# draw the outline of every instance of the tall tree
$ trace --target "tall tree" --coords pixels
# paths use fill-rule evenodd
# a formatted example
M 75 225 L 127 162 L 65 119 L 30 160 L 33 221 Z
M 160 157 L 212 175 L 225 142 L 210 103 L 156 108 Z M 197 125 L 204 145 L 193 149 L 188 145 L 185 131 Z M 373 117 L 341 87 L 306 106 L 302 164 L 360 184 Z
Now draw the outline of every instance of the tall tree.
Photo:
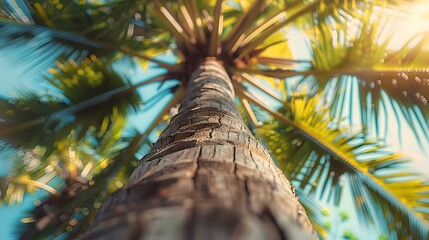
M 0 16 L 4 21 L 0 35 L 6 44 L 18 45 L 31 40 L 36 44 L 24 47 L 21 52 L 36 50 L 45 54 L 45 61 L 23 56 L 33 66 L 45 67 L 53 58 L 46 57 L 58 51 L 73 64 L 92 54 L 99 57 L 120 59 L 129 56 L 137 57 L 145 68 L 150 61 L 165 69 L 167 73 L 143 83 L 162 82 L 177 78 L 181 84 L 172 90 L 176 95 L 161 112 L 158 121 L 174 106 L 180 102 L 179 110 L 152 149 L 142 160 L 128 183 L 114 194 L 102 208 L 93 226 L 82 238 L 107 237 L 169 237 L 198 238 L 202 236 L 254 238 L 298 238 L 311 237 L 311 228 L 287 181 L 269 158 L 266 151 L 245 126 L 234 104 L 236 97 L 254 128 L 260 125 L 256 107 L 274 116 L 276 124 L 261 131 L 264 140 L 288 177 L 299 183 L 300 193 L 313 192 L 320 188 L 333 194 L 336 202 L 340 201 L 344 176 L 349 176 L 357 209 L 366 221 L 374 218 L 397 238 L 412 236 L 417 239 L 427 237 L 428 184 L 410 172 L 391 172 L 391 168 L 404 161 L 397 154 L 385 154 L 385 149 L 369 141 L 365 131 L 372 131 L 371 122 L 375 121 L 375 131 L 379 133 L 378 114 L 390 103 L 398 117 L 404 117 L 416 134 L 427 131 L 427 96 L 426 72 L 420 70 L 427 58 L 427 52 L 418 52 L 425 47 L 425 38 L 415 46 L 408 45 L 399 51 L 391 51 L 375 37 L 381 32 L 373 15 L 382 11 L 381 5 L 397 11 L 408 1 L 390 0 L 358 1 L 353 0 L 327 1 L 248 1 L 211 1 L 204 3 L 192 0 L 180 1 L 114 1 L 97 3 L 37 0 L 16 7 L 4 4 Z M 287 38 L 282 30 L 292 25 L 312 37 L 313 59 L 309 62 L 291 59 Z M 361 99 L 360 112 L 364 131 L 354 134 L 341 127 L 345 96 L 354 91 Z M 69 107 L 81 119 L 85 119 L 85 110 L 118 95 L 136 90 L 137 86 L 127 86 L 107 91 L 100 95 Z M 165 63 L 153 56 L 171 50 L 178 59 L 176 64 Z M 279 104 L 278 110 L 259 97 L 260 93 Z M 39 121 L 23 122 L 17 129 L 33 126 Z M 279 96 L 269 85 L 281 90 L 284 96 Z M 367 153 L 369 157 L 360 160 Z M 352 82 L 359 84 L 357 89 Z
M 229 239 L 233 238 L 244 239 L 304 239 L 311 238 L 312 227 L 303 209 L 292 192 L 291 185 L 270 158 L 267 151 L 253 136 L 243 122 L 234 103 L 235 96 L 232 84 L 223 66 L 214 59 L 204 61 L 194 72 L 186 87 L 186 91 L 178 113 L 173 118 L 150 152 L 145 156 L 127 184 L 119 190 L 104 204 L 91 229 L 82 239 L 113 238 L 142 239 Z

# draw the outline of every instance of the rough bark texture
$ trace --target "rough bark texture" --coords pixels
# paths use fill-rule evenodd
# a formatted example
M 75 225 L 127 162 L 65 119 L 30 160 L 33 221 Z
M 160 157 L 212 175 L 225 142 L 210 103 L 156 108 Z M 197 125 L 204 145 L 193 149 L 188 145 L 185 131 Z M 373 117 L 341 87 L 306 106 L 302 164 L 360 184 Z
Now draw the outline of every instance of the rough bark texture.
M 181 104 L 178 114 L 172 118 L 171 122 L 149 153 L 143 158 L 127 184 L 115 193 L 111 197 L 102 207 L 90 231 L 85 234 L 81 239 L 244 239 L 303 239 L 316 238 L 305 212 L 291 190 L 291 186 L 280 170 L 274 165 L 265 148 L 255 139 L 242 120 L 234 102 L 234 91 L 228 75 L 220 64 L 212 60 L 207 60 L 194 73 L 187 86 L 186 94 Z

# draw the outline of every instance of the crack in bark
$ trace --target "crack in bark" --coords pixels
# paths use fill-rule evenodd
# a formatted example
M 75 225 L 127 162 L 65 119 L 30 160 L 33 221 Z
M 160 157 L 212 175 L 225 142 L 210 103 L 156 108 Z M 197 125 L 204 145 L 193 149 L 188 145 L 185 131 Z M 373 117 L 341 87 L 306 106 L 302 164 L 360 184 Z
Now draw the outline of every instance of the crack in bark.
M 181 127 L 180 130 L 199 130 L 210 129 L 222 126 L 220 123 L 206 122 L 196 122 L 198 123 L 193 123 L 189 125 Z
M 237 149 L 235 145 L 234 144 L 233 151 L 233 158 L 234 168 L 233 172 L 235 176 L 236 175 L 237 169 L 237 164 L 236 159 L 237 161 L 236 154 Z
M 243 181 L 244 185 L 244 192 L 246 196 L 246 200 L 247 208 L 250 210 L 248 211 L 252 211 L 251 206 L 251 196 L 248 186 L 248 179 L 246 178 L 245 177 Z
M 215 132 L 215 128 L 211 129 L 211 130 L 209 134 L 209 138 L 212 139 L 213 139 L 213 135 L 212 137 L 214 130 Z
M 216 146 L 218 145 L 216 145 L 213 150 L 213 153 L 212 158 L 214 159 L 216 155 Z
M 194 176 L 191 178 L 193 179 L 195 192 L 194 191 L 195 195 L 197 191 L 197 181 L 198 173 L 200 166 L 199 162 L 201 158 L 203 150 L 203 147 L 200 146 L 199 149 L 199 153 L 197 158 L 196 159 L 195 164 L 196 168 L 195 169 Z
M 257 164 L 255 159 L 254 158 L 253 153 L 254 152 L 250 151 L 249 150 L 251 158 L 256 167 L 256 169 L 260 170 L 259 169 L 259 165 Z

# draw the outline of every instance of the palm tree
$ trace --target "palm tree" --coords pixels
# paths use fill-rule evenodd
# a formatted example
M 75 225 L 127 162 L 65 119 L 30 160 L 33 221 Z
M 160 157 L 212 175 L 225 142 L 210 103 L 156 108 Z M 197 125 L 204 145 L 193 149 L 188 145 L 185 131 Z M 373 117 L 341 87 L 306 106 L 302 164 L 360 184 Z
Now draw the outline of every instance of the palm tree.
M 117 238 L 208 238 L 297 238 L 314 237 L 311 226 L 290 184 L 271 159 L 262 142 L 266 144 L 280 167 L 301 194 L 329 193 L 337 204 L 341 199 L 343 186 L 346 179 L 352 190 L 356 208 L 363 220 L 377 223 L 394 237 L 423 239 L 427 237 L 428 184 L 423 178 L 394 167 L 406 160 L 369 139 L 368 131 L 383 136 L 378 117 L 391 105 L 396 116 L 405 118 L 405 122 L 418 134 L 427 134 L 427 84 L 425 67 L 427 54 L 424 50 L 426 35 L 416 44 L 408 44 L 398 51 L 387 49 L 388 43 L 376 38 L 383 32 L 379 28 L 383 18 L 376 19 L 374 15 L 383 11 L 382 5 L 399 12 L 405 1 L 396 0 L 364 1 L 345 0 L 335 1 L 274 1 L 269 4 L 265 1 L 213 1 L 203 3 L 192 0 L 174 1 L 117 1 L 93 3 L 57 1 L 34 1 L 18 6 L 4 5 L 0 14 L 4 44 L 18 45 L 29 40 L 45 39 L 20 51 L 38 50 L 44 54 L 45 61 L 29 57 L 27 65 L 43 68 L 51 62 L 54 49 L 70 62 L 86 65 L 84 58 L 93 55 L 101 59 L 125 59 L 131 56 L 137 58 L 143 67 L 152 62 L 165 69 L 165 73 L 143 83 L 162 82 L 176 79 L 181 82 L 173 91 L 175 95 L 148 130 L 148 134 L 170 109 L 180 103 L 180 107 L 149 153 L 142 159 L 128 182 L 103 204 L 93 224 L 81 239 L 104 237 Z M 89 126 L 98 126 L 99 120 L 85 120 L 92 107 L 120 94 L 132 92 L 139 86 L 128 86 L 101 92 L 101 97 L 95 96 L 68 106 L 63 111 L 76 114 L 76 123 L 93 121 Z M 312 61 L 290 59 L 288 42 L 283 30 L 292 25 L 311 37 Z M 12 142 L 13 132 L 38 125 L 40 121 L 20 119 L 21 123 L 1 136 L 5 141 L 22 147 L 22 137 Z M 350 114 L 360 114 L 362 129 L 355 133 L 343 125 L 347 108 Z M 171 50 L 177 58 L 176 64 L 159 61 L 155 56 Z M 53 72 L 62 81 L 80 73 L 70 74 L 61 67 Z M 344 102 L 353 102 L 353 94 L 358 95 L 361 103 L 358 110 L 344 106 Z M 55 118 L 53 111 L 40 112 L 50 120 L 42 126 L 49 126 Z M 267 118 L 267 113 L 273 117 L 272 124 L 260 127 L 260 119 Z M 252 130 L 247 128 L 235 104 L 236 99 Z M 275 108 L 260 95 L 278 103 Z M 99 171 L 99 177 L 106 177 L 107 168 Z M 257 141 L 251 131 L 257 132 L 262 143 Z M 40 137 L 31 147 L 39 145 Z M 315 225 L 321 235 L 323 231 Z

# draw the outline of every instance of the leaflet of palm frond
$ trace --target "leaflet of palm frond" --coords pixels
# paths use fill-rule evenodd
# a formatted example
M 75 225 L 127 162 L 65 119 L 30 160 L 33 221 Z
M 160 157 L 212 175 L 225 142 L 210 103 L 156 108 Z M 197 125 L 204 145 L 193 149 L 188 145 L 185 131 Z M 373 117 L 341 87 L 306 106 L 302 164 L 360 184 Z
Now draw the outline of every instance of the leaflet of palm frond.
M 105 102 L 114 98 L 118 97 L 135 92 L 137 88 L 141 87 L 148 84 L 154 83 L 161 82 L 161 86 L 165 81 L 171 80 L 171 75 L 175 75 L 175 77 L 179 77 L 181 73 L 165 73 L 167 74 L 160 75 L 147 80 L 144 80 L 136 84 L 132 85 L 119 87 L 103 93 L 86 100 L 78 103 L 60 111 L 54 113 L 52 117 L 60 117 L 64 114 L 73 114 Z M 176 86 L 166 90 L 171 92 L 175 92 L 177 86 Z M 132 110 L 136 110 L 135 106 Z
M 331 20 L 339 22 L 343 22 L 355 18 L 361 18 L 364 11 L 375 6 L 382 6 L 390 8 L 391 6 L 386 0 L 368 2 L 368 1 L 343 0 L 338 1 L 334 4 L 332 4 L 327 0 L 323 0 L 319 6 L 317 13 L 315 14 L 315 18 L 319 21 L 327 21 Z
M 427 125 L 429 116 L 429 109 L 427 106 L 427 99 L 429 96 L 429 89 L 428 85 L 423 83 L 427 80 L 416 75 L 429 75 L 427 74 L 417 74 L 413 72 L 407 73 L 398 71 L 393 73 L 381 73 L 380 79 L 376 79 L 368 84 L 363 82 L 359 86 L 361 101 L 366 100 L 366 104 L 361 106 L 363 111 L 367 109 L 370 105 L 374 114 L 373 118 L 369 118 L 364 116 L 363 121 L 368 122 L 377 117 L 378 112 L 380 112 L 379 108 L 383 107 L 385 112 L 386 106 L 389 106 L 397 116 L 403 116 L 410 127 L 416 136 L 422 135 L 427 137 L 428 129 Z M 389 98 L 382 97 L 385 93 Z M 368 103 L 368 98 L 372 100 Z
M 269 148 L 287 175 L 303 189 L 307 189 L 311 192 L 319 191 L 323 195 L 327 194 L 328 198 L 334 197 L 334 201 L 338 204 L 341 199 L 341 190 L 347 179 L 351 185 L 359 216 L 366 221 L 380 224 L 383 228 L 397 231 L 392 226 L 401 222 L 404 228 L 400 234 L 407 234 L 412 235 L 418 239 L 423 239 L 427 237 L 427 221 L 429 204 L 425 201 L 429 198 L 429 185 L 428 181 L 411 172 L 399 171 L 397 167 L 401 164 L 408 162 L 401 155 L 390 152 L 384 146 L 380 146 L 376 141 L 365 140 L 365 135 L 360 132 L 350 133 L 350 130 L 332 124 L 332 119 L 329 115 L 330 109 L 316 104 L 317 100 L 313 99 L 293 99 L 293 122 L 295 130 L 289 128 L 292 120 L 284 121 L 277 117 L 278 123 L 266 126 L 261 133 L 265 137 Z M 383 218 L 388 219 L 393 215 L 393 225 L 380 220 Z M 369 196 L 365 191 L 378 195 L 377 200 Z M 356 178 L 360 181 L 351 181 Z M 370 219 L 380 219 L 374 221 Z
M 103 202 L 107 199 L 109 195 L 119 188 L 124 183 L 125 183 L 129 176 L 137 165 L 137 159 L 128 158 L 125 165 L 121 167 L 117 166 L 115 170 L 111 170 L 112 174 L 108 175 L 110 169 L 106 169 L 107 173 L 105 174 L 101 173 L 88 183 L 95 183 L 86 189 L 84 184 L 83 189 L 85 189 L 71 200 L 67 201 L 67 209 L 61 208 L 61 214 L 56 216 L 66 215 L 68 217 L 62 221 L 55 221 L 52 227 L 53 231 L 51 235 L 57 235 L 65 232 L 67 236 L 66 239 L 74 239 L 81 234 L 86 231 L 90 224 L 93 220 L 95 213 L 101 204 Z M 111 165 L 115 166 L 112 162 Z
M 94 58 L 94 60 L 86 59 L 80 66 L 73 62 L 62 64 L 58 62 L 59 70 L 52 69 L 53 75 L 49 80 L 56 88 L 52 92 L 53 96 L 48 95 L 44 97 L 51 101 L 53 105 L 63 104 L 55 109 L 44 107 L 47 103 L 43 103 L 40 107 L 41 111 L 24 119 L 15 119 L 16 122 L 9 122 L 6 128 L 2 130 L 2 135 L 11 136 L 15 139 L 20 139 L 26 143 L 18 146 L 34 146 L 30 144 L 48 144 L 62 138 L 66 137 L 73 129 L 80 134 L 85 134 L 86 130 L 92 127 L 102 130 L 112 116 L 122 115 L 126 115 L 133 109 L 137 109 L 141 101 L 139 95 L 134 91 L 140 86 L 155 82 L 163 81 L 168 78 L 168 75 L 163 75 L 131 85 L 125 80 L 120 77 L 108 66 L 100 60 Z M 29 108 L 33 103 L 32 98 L 20 98 L 21 104 L 23 109 Z M 26 134 L 26 129 L 30 127 L 36 131 L 33 138 L 24 137 L 20 138 L 18 133 Z M 9 104 L 4 109 L 3 114 L 12 113 L 10 107 L 16 107 Z M 62 93 L 59 99 L 57 92 Z M 49 138 L 50 135 L 55 139 Z M 85 90 L 80 88 L 85 87 Z
M 53 38 L 49 41 L 65 44 L 75 50 L 87 50 L 91 53 L 99 55 L 111 55 L 116 51 L 120 51 L 133 56 L 138 56 L 145 61 L 149 60 L 153 60 L 163 67 L 169 66 L 147 56 L 149 55 L 153 56 L 168 49 L 168 44 L 162 44 L 159 37 L 156 40 L 151 37 L 159 35 L 159 31 L 154 24 L 148 24 L 145 22 L 150 22 L 147 12 L 143 2 L 139 2 L 120 4 L 119 2 L 98 4 L 64 1 L 31 1 L 33 8 L 27 4 L 34 16 L 37 25 L 27 24 L 20 24 L 13 27 L 37 34 L 37 31 L 44 32 Z M 146 50 L 148 39 L 150 42 L 150 51 L 145 54 L 136 51 Z M 119 11 L 127 9 L 125 7 L 132 7 L 125 11 Z M 16 6 L 12 7 L 16 12 Z M 127 47 L 120 46 L 126 44 Z M 100 24 L 94 24 L 95 21 Z
M 309 218 L 312 223 L 314 228 L 318 235 L 321 239 L 326 239 L 328 235 L 328 228 L 327 230 L 323 221 L 322 216 L 320 212 L 321 207 L 317 202 L 310 198 L 306 192 L 301 189 L 297 188 L 295 188 L 295 193 L 298 198 L 299 198 L 301 203 L 305 209 L 307 214 L 308 214 Z
M 263 83 L 254 78 L 248 74 L 244 73 L 240 75 L 242 79 L 254 86 L 255 88 L 263 92 L 272 98 L 283 104 L 286 108 L 290 108 L 290 106 L 283 100 L 279 97 L 277 93 L 276 93 L 271 89 L 263 85 Z
M 393 64 L 397 63 L 401 63 L 402 66 L 407 67 L 410 65 L 417 67 L 423 68 L 427 67 L 429 61 L 426 56 L 428 51 L 427 49 L 429 37 L 429 32 L 425 31 L 417 34 L 411 37 L 401 48 L 396 51 L 389 53 L 385 58 L 385 63 Z
M 32 20 L 31 16 L 29 12 L 29 7 L 27 2 L 19 1 L 4 1 L 0 2 L 0 21 L 10 21 L 23 23 L 27 23 L 27 24 L 32 22 Z
M 249 119 L 251 120 L 249 124 L 249 121 L 245 121 L 246 125 L 249 126 L 252 124 L 253 129 L 262 125 L 262 123 L 257 119 L 256 115 L 251 107 L 249 103 L 245 98 L 242 98 L 240 99 L 243 107 L 243 111 L 241 108 L 239 109 L 241 113 L 242 116 L 246 116 L 243 113 L 244 110 L 247 116 L 242 118 L 246 120 Z

